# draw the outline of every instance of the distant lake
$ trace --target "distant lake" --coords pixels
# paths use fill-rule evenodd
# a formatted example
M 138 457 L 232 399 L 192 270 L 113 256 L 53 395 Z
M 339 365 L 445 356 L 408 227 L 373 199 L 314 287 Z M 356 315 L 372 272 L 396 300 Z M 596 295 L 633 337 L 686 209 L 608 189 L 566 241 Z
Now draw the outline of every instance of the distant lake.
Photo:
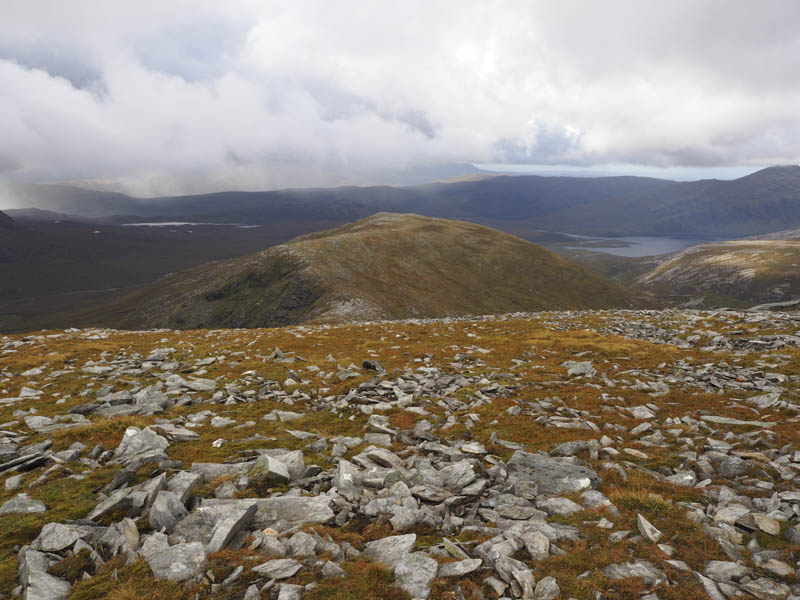
M 643 257 L 677 252 L 694 245 L 718 241 L 722 241 L 725 238 L 680 238 L 649 236 L 640 236 L 609 238 L 591 237 L 568 234 L 574 237 L 587 240 L 584 244 L 568 247 L 572 249 L 591 250 L 626 257 Z

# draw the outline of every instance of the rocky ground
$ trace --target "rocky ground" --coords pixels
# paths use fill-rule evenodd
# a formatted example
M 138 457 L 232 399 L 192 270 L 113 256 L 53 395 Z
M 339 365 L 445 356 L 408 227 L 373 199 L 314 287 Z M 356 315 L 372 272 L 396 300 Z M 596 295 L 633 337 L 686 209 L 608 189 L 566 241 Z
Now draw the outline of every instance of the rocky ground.
M 754 598 L 765 600 L 800 598 L 800 433 L 800 318 L 788 313 L 611 311 L 520 314 L 472 319 L 372 323 L 348 326 L 301 326 L 272 330 L 148 331 L 76 330 L 0 338 L 0 594 L 31 599 L 88 598 L 402 599 L 559 598 Z

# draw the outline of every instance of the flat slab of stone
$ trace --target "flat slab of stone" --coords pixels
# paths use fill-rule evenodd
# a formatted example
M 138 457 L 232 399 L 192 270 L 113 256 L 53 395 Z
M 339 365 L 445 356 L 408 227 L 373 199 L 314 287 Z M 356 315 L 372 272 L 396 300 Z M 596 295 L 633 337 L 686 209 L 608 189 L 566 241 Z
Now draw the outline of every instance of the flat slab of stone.
M 563 460 L 517 450 L 512 456 L 507 465 L 510 478 L 527 481 L 532 481 L 536 483 L 540 494 L 552 496 L 595 488 L 601 483 L 601 478 L 591 469 Z
M 269 579 L 285 579 L 293 576 L 301 569 L 302 565 L 298 560 L 286 558 L 288 559 L 274 559 L 253 567 L 252 571 L 260 575 Z
M 140 549 L 139 553 L 147 562 L 156 578 L 174 581 L 183 581 L 192 578 L 202 572 L 206 566 L 206 555 L 203 545 L 198 542 L 182 543 L 171 546 L 167 543 L 167 535 L 156 533 L 147 538 Z
M 69 583 L 52 575 L 47 572 L 48 568 L 55 562 L 49 555 L 30 549 L 22 551 L 19 556 L 19 568 L 20 582 L 24 589 L 23 599 L 28 600 L 64 600 L 70 595 L 71 587 Z
M 41 513 L 47 511 L 45 504 L 39 500 L 29 498 L 24 492 L 11 498 L 0 507 L 0 515 L 13 514 L 28 514 Z
M 391 536 L 370 542 L 365 545 L 363 552 L 366 557 L 374 562 L 382 563 L 393 569 L 409 554 L 416 541 L 416 534 L 405 534 L 407 535 Z
M 700 416 L 700 420 L 711 423 L 724 425 L 757 427 L 762 428 L 769 428 L 775 426 L 777 422 L 742 420 L 720 416 L 710 415 Z
M 640 577 L 645 585 L 652 587 L 667 582 L 666 575 L 651 563 L 643 560 L 634 560 L 628 562 L 611 564 L 602 569 L 602 574 L 606 577 L 613 580 L 630 578 L 631 577 Z
M 280 496 L 271 498 L 253 499 L 204 499 L 201 507 L 228 506 L 243 509 L 255 504 L 257 508 L 253 517 L 252 526 L 262 528 L 267 527 L 278 521 L 284 521 L 291 526 L 295 526 L 316 523 L 326 523 L 336 516 L 330 506 L 330 498 L 323 496 Z

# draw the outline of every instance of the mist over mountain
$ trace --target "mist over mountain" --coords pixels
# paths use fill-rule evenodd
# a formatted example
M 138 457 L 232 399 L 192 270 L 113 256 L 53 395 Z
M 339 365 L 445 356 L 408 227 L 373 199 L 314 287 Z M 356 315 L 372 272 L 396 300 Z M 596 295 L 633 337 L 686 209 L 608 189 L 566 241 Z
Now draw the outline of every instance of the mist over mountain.
M 17 198 L 31 207 L 82 216 L 113 218 L 116 222 L 147 221 L 180 221 L 261 224 L 302 219 L 309 214 L 346 223 L 379 211 L 412 212 L 430 216 L 475 220 L 503 228 L 502 221 L 527 222 L 532 230 L 549 230 L 588 235 L 743 236 L 766 233 L 800 224 L 800 166 L 781 166 L 768 168 L 735 180 L 705 180 L 686 182 L 637 177 L 598 177 L 491 176 L 405 187 L 359 186 L 255 192 L 234 192 L 141 199 L 120 194 L 58 186 L 18 185 L 14 188 Z

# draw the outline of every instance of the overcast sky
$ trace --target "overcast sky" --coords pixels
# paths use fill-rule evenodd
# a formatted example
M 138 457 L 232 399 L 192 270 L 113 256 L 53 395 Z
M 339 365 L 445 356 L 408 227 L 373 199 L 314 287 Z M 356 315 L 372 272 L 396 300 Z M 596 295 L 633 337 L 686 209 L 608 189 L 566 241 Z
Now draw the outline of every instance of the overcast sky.
M 371 180 L 384 171 L 455 162 L 508 165 L 515 169 L 737 174 L 760 166 L 800 162 L 800 2 L 793 0 L 547 1 L 337 1 L 301 2 L 166 0 L 0 0 L 0 178 L 23 181 L 80 181 L 118 185 L 133 193 L 151 194 L 222 189 L 254 189 Z

